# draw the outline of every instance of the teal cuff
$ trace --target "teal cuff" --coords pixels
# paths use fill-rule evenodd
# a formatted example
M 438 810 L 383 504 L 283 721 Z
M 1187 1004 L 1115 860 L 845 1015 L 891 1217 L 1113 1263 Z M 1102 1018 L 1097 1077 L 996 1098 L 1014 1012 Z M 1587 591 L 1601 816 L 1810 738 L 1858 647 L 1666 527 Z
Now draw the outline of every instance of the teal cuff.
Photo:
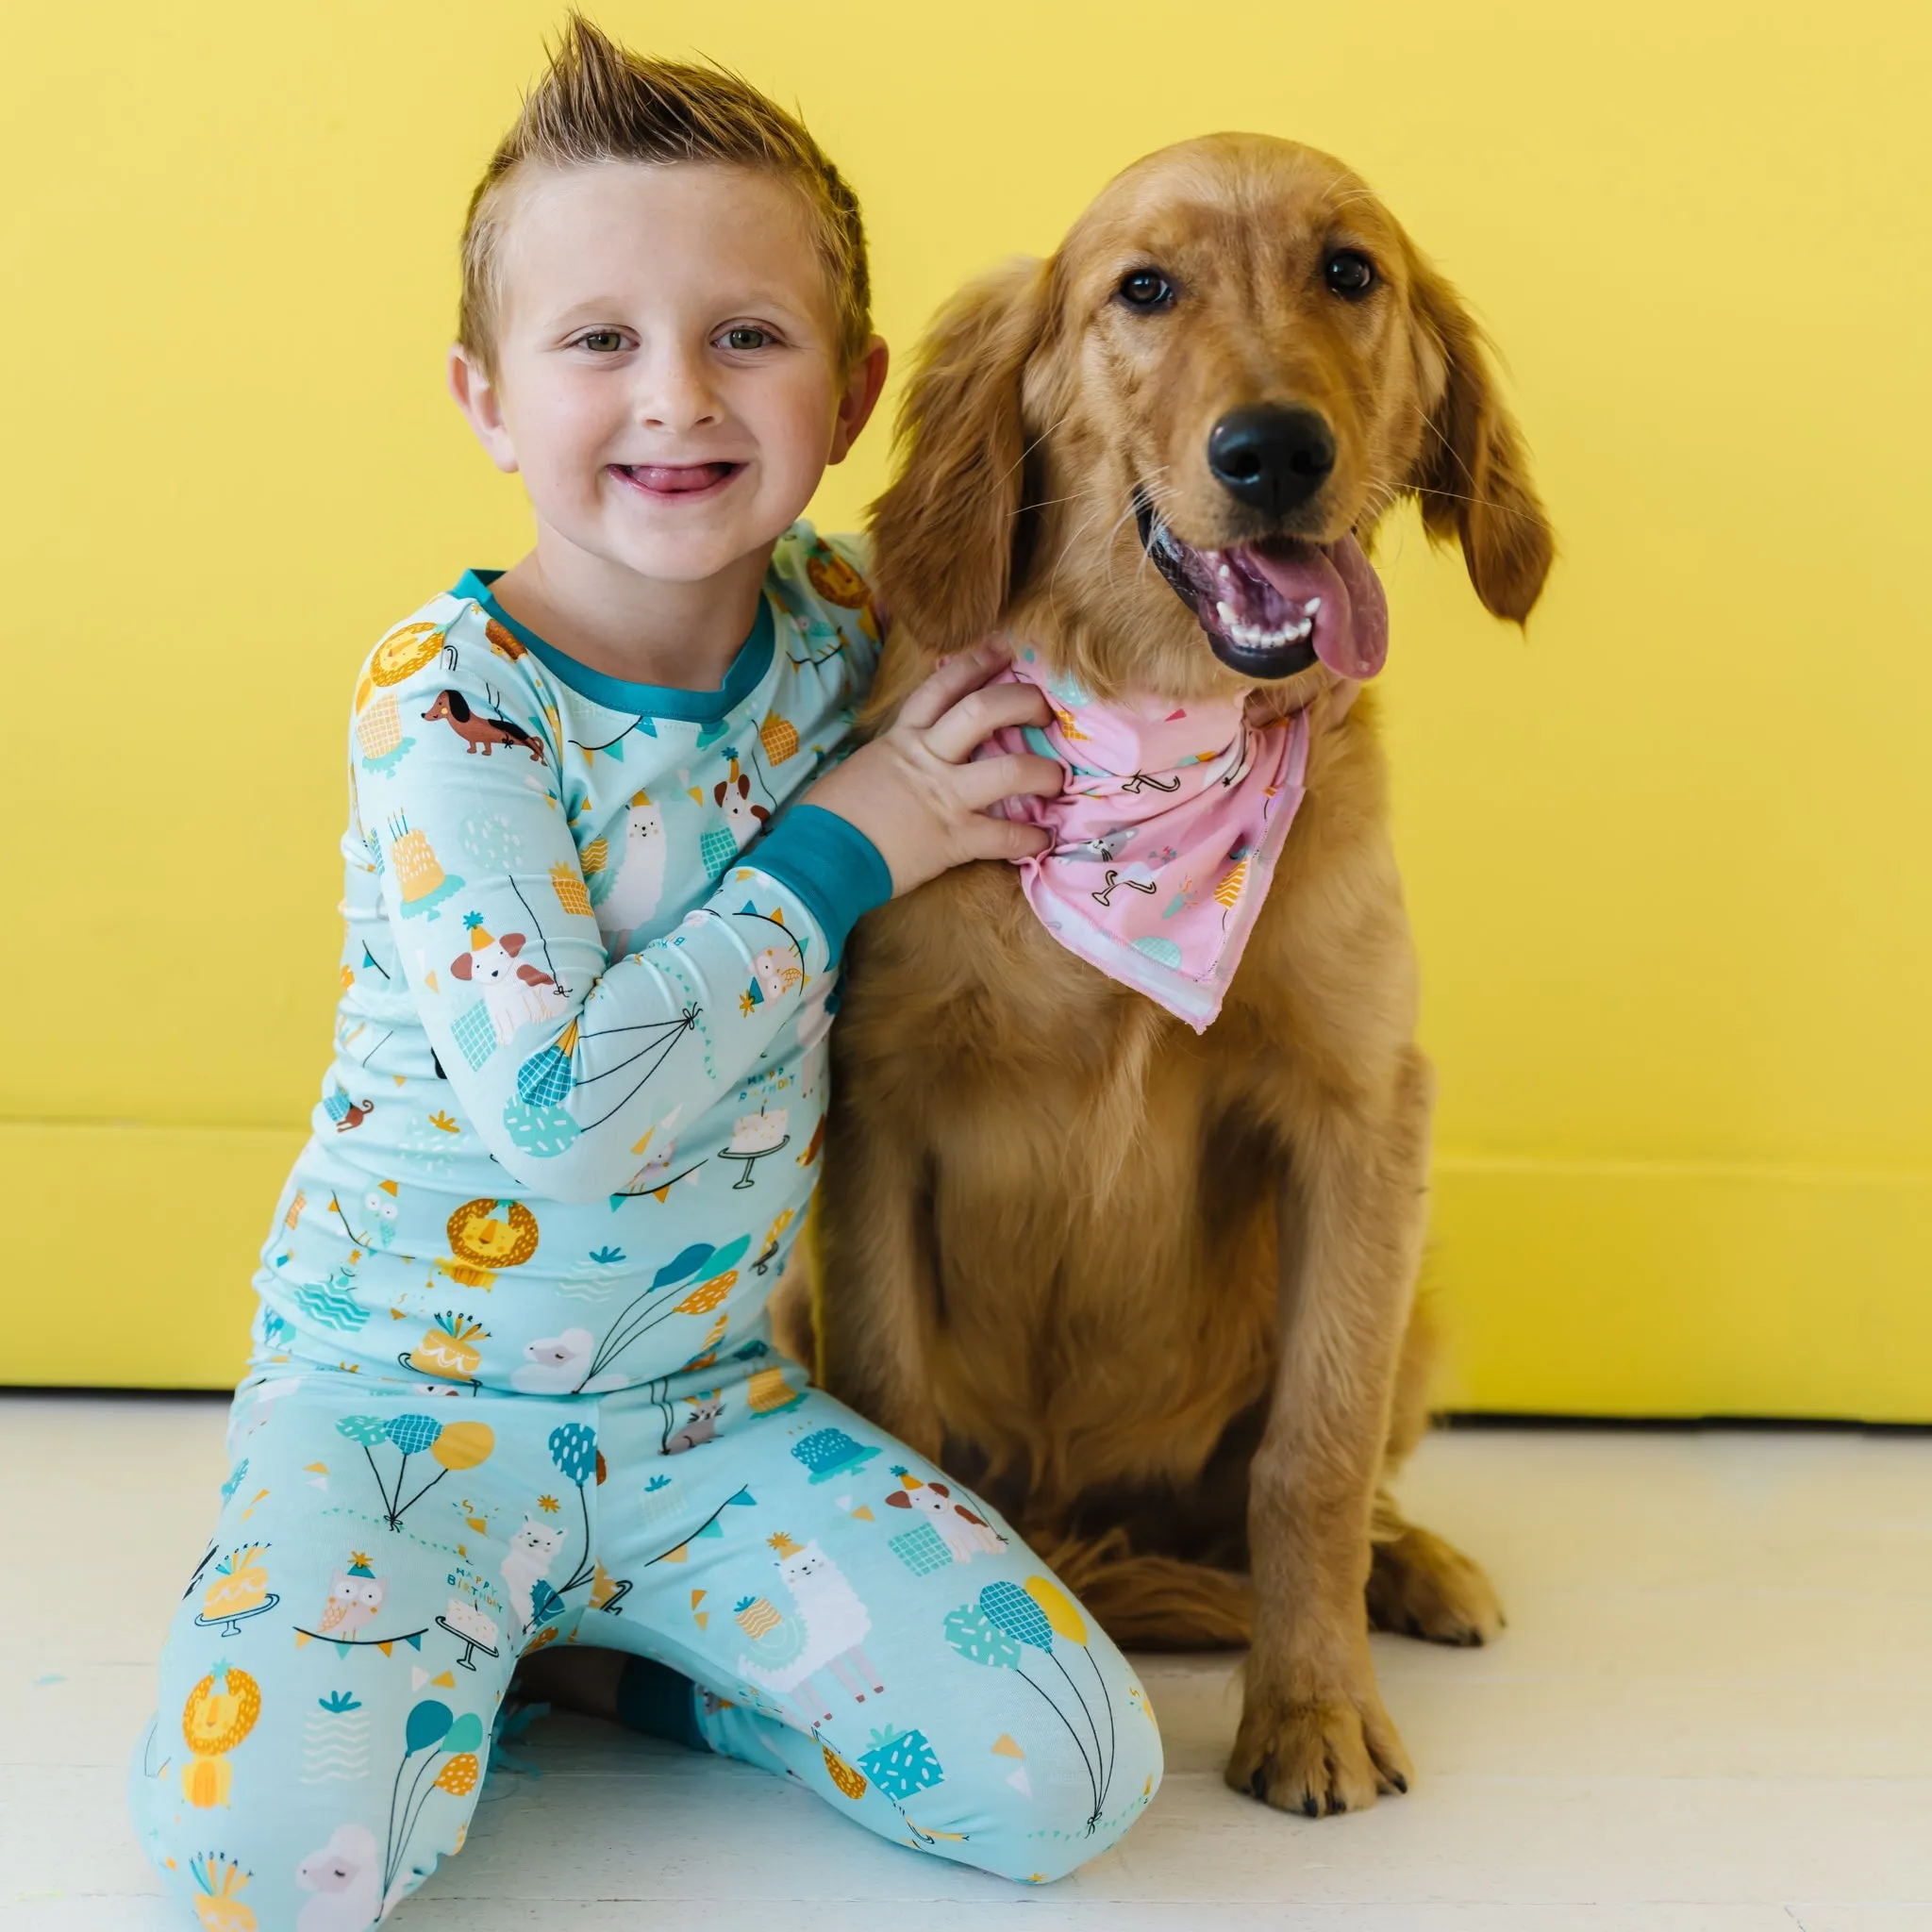
M 793 806 L 742 859 L 795 892 L 824 931 L 828 948 L 828 964 L 838 963 L 851 929 L 862 915 L 892 897 L 892 883 L 888 866 L 872 841 L 847 820 L 824 808 L 803 803 Z
M 632 1655 L 622 1669 L 615 1695 L 615 1711 L 620 1722 L 637 1732 L 668 1740 L 692 1750 L 709 1751 L 711 1747 L 699 1725 L 696 1708 L 696 1690 L 692 1681 L 655 1659 Z

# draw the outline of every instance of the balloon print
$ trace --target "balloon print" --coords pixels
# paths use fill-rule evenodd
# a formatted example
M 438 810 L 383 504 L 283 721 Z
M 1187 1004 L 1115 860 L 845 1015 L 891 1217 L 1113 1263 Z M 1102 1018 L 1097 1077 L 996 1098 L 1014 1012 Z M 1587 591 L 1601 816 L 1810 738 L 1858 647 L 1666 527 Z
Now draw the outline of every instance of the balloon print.
M 392 1780 L 391 1809 L 385 1837 L 382 1890 L 385 1898 L 408 1861 L 408 1850 L 423 1810 L 436 1790 L 459 1798 L 468 1797 L 479 1784 L 483 1773 L 477 1752 L 485 1739 L 481 1718 L 473 1712 L 456 1718 L 446 1704 L 435 1699 L 424 1699 L 411 1707 L 406 1719 L 404 1755 Z
M 969 1662 L 1015 1672 L 1056 1714 L 1077 1750 L 1088 1775 L 1093 1803 L 1086 1830 L 1095 1830 L 1106 1805 L 1117 1755 L 1116 1726 L 1108 1690 L 1088 1646 L 1087 1626 L 1076 1607 L 1051 1578 L 1035 1574 L 1022 1587 L 1005 1579 L 984 1586 L 975 1603 L 959 1607 L 946 1616 L 944 1630 L 948 1645 Z M 1094 1684 L 1091 1703 L 1054 1645 L 1057 1634 L 1084 1656 Z M 1042 1656 L 1058 1674 L 1065 1694 L 1024 1668 L 1030 1652 Z
M 548 1446 L 553 1461 L 567 1480 L 581 1486 L 594 1474 L 596 1463 L 595 1433 L 589 1425 L 574 1423 L 562 1424 L 552 1431 L 548 1439 Z
M 452 1726 L 453 1715 L 448 1707 L 437 1700 L 425 1699 L 412 1707 L 406 1722 L 406 1754 L 411 1755 L 434 1745 L 445 1737 Z
M 493 1432 L 487 1424 L 472 1422 L 461 1422 L 445 1426 L 431 1449 L 432 1457 L 446 1471 L 463 1471 L 476 1467 L 491 1455 L 494 1444 Z
M 385 1420 L 365 1415 L 339 1418 L 337 1432 L 362 1447 L 382 1501 L 384 1520 L 391 1530 L 400 1530 L 403 1517 L 453 1470 L 468 1470 L 485 1460 L 494 1449 L 494 1436 L 489 1425 L 470 1421 L 446 1424 L 428 1415 L 409 1412 Z M 411 1458 L 427 1452 L 437 1466 L 437 1473 L 406 1496 Z M 376 1452 L 380 1448 L 393 1449 L 396 1457 L 393 1468 L 386 1471 L 388 1457 L 379 1464 Z
M 1072 1600 L 1048 1577 L 1038 1575 L 1026 1579 L 1024 1588 L 1040 1607 L 1054 1633 L 1083 1647 L 1087 1645 L 1087 1630 L 1085 1623 Z
M 592 1426 L 570 1422 L 552 1430 L 546 1441 L 553 1461 L 561 1475 L 577 1489 L 581 1522 L 576 1565 L 568 1580 L 553 1588 L 543 1583 L 533 1593 L 533 1603 L 546 1605 L 545 1617 L 560 1616 L 563 1607 L 559 1600 L 569 1592 L 594 1582 L 598 1587 L 595 1607 L 612 1611 L 632 1587 L 630 1579 L 614 1579 L 602 1573 L 592 1554 L 586 1487 L 604 1481 L 605 1468 Z
M 736 1268 L 751 1248 L 750 1236 L 743 1236 L 721 1246 L 701 1242 L 691 1244 L 657 1271 L 650 1287 L 623 1308 L 601 1342 L 597 1344 L 574 1392 L 581 1392 L 593 1384 L 622 1386 L 624 1377 L 609 1374 L 617 1359 L 643 1336 L 675 1316 L 708 1313 L 724 1300 L 737 1281 Z M 695 1283 L 685 1295 L 668 1303 L 661 1297 L 661 1291 Z
M 465 1713 L 453 1723 L 441 1740 L 442 1750 L 459 1754 L 475 1753 L 481 1745 L 484 1730 L 481 1719 L 476 1713 Z

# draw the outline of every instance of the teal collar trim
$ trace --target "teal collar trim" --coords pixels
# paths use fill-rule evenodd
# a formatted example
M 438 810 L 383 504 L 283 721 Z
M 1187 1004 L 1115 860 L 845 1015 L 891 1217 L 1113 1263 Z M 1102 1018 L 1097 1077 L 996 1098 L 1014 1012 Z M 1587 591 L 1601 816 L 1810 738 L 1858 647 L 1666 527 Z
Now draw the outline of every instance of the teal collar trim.
M 769 594 L 761 594 L 753 626 L 717 691 L 697 691 L 629 681 L 597 672 L 565 654 L 508 613 L 491 595 L 489 588 L 503 573 L 472 569 L 464 574 L 452 594 L 473 600 L 531 651 L 558 680 L 608 710 L 703 724 L 715 722 L 729 713 L 758 687 L 774 660 L 775 625 Z

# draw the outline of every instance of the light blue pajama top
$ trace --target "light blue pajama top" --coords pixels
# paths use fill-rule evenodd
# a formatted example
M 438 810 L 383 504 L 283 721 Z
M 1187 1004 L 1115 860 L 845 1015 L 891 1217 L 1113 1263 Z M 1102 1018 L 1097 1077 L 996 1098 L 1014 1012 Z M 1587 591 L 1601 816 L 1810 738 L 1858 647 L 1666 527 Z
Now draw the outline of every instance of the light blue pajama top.
M 757 1374 L 765 1307 L 813 1188 L 826 1096 L 824 1046 L 842 941 L 857 917 L 891 894 L 877 850 L 843 819 L 794 801 L 841 746 L 875 668 L 880 630 L 854 545 L 827 543 L 802 523 L 778 542 L 755 626 L 717 692 L 629 684 L 577 665 L 493 605 L 490 573 L 472 573 L 382 638 L 358 676 L 351 731 L 344 947 L 333 1063 L 261 1258 L 253 1369 L 263 1375 L 339 1368 L 437 1391 L 601 1392 L 735 1359 Z

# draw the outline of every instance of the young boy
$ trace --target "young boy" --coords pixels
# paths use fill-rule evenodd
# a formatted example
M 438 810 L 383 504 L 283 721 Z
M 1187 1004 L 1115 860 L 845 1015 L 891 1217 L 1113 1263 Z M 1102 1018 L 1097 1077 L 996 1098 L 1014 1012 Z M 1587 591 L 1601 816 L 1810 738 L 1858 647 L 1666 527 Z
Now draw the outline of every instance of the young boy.
M 824 1039 L 844 937 L 867 908 L 967 858 L 1020 856 L 1042 834 L 984 814 L 1002 796 L 1058 789 L 1045 758 L 969 759 L 991 729 L 1046 721 L 1032 687 L 980 690 L 1001 660 L 986 651 L 943 666 L 888 735 L 835 764 L 879 646 L 859 556 L 793 520 L 865 424 L 884 380 L 856 200 L 801 125 L 731 75 L 629 58 L 577 20 L 472 202 L 452 390 L 492 459 L 525 478 L 537 547 L 507 574 L 472 572 L 380 640 L 355 690 L 342 991 L 332 1070 L 262 1256 L 252 1373 L 236 1394 L 221 1519 L 167 1641 L 158 1712 L 132 1768 L 132 1807 L 150 1852 L 208 1928 L 358 1932 L 462 1844 L 502 1698 L 521 1657 L 557 1643 L 628 1655 L 613 1701 L 630 1722 L 806 1781 L 834 1810 L 896 1840 L 1019 1879 L 1055 1878 L 1113 1841 L 1149 1798 L 1159 1773 L 1158 1735 L 1127 1665 L 994 1514 L 821 1391 L 772 1347 L 765 1307 L 810 1199 L 826 1096 Z

